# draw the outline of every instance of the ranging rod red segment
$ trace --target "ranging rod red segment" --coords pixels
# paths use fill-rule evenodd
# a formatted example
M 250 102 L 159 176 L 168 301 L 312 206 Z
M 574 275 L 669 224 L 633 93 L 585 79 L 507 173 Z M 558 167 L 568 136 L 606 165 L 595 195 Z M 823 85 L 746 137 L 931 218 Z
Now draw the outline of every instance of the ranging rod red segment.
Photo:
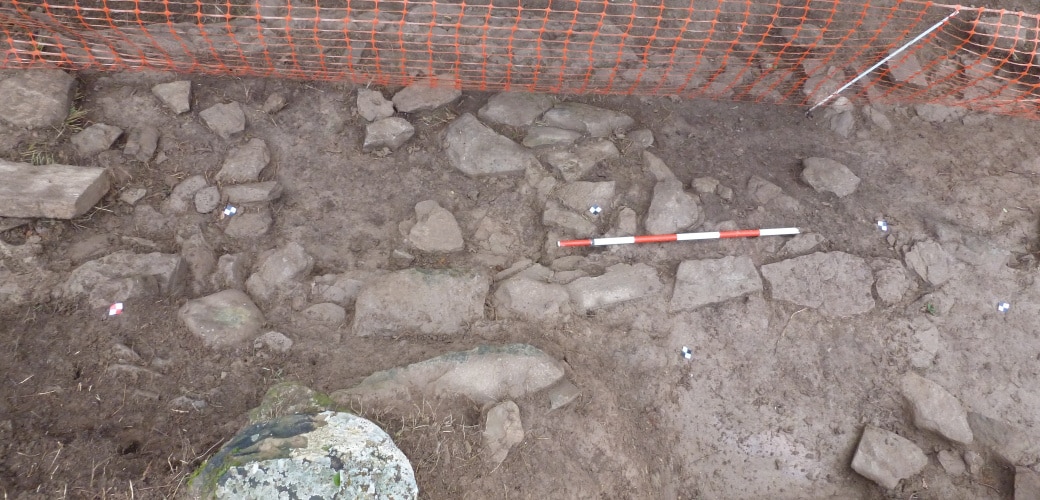
M 568 240 L 558 241 L 558 247 L 577 247 L 592 246 L 592 239 L 584 239 L 582 240 Z
M 733 238 L 756 237 L 760 236 L 760 229 L 752 229 L 750 230 L 741 230 L 719 231 L 719 239 Z
M 659 235 L 642 235 L 634 237 L 634 243 L 657 243 L 677 241 L 678 235 L 676 234 L 663 234 Z

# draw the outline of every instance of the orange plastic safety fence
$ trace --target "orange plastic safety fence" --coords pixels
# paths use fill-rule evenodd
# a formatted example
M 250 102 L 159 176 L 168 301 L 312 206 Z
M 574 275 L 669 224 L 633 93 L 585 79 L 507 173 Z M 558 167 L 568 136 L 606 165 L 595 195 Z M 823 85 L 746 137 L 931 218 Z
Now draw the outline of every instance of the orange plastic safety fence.
M 958 15 L 843 93 L 849 98 L 880 103 L 930 103 L 1036 117 L 1040 91 L 1039 16 L 905 0 L 103 0 L 0 0 L 0 69 L 45 66 L 123 70 L 147 69 L 324 80 L 346 80 L 384 85 L 406 84 L 421 76 L 435 75 L 464 89 L 656 95 L 677 95 L 812 105 L 955 10 Z

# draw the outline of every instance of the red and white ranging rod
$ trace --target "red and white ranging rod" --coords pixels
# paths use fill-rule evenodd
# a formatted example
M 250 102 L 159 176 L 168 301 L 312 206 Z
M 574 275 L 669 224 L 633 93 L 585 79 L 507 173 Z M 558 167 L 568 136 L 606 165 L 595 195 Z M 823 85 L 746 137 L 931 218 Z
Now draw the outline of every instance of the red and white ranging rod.
M 799 228 L 771 228 L 767 229 L 734 230 L 726 231 L 668 234 L 600 238 L 576 240 L 566 240 L 558 241 L 558 247 L 578 247 L 601 246 L 644 243 L 658 243 L 680 241 L 741 238 L 765 236 L 773 236 L 796 235 L 800 233 Z

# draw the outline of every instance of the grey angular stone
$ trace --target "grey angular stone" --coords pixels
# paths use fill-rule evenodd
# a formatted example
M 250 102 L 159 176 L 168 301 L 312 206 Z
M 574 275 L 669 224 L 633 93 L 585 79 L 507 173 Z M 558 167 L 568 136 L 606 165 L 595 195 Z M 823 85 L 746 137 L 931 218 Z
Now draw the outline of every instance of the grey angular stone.
M 647 231 L 651 234 L 669 234 L 693 227 L 703 221 L 703 214 L 697 197 L 689 194 L 684 191 L 682 182 L 674 179 L 670 180 L 658 181 L 655 186 L 653 196 L 644 224 Z
M 570 235 L 579 236 L 591 236 L 596 230 L 596 226 L 582 215 L 571 211 L 561 209 L 556 206 L 551 206 L 543 212 L 542 223 L 546 226 L 560 228 Z
M 123 153 L 141 162 L 148 162 L 152 157 L 157 149 L 159 137 L 159 131 L 155 126 L 145 125 L 131 129 Z
M 861 181 L 848 167 L 830 158 L 805 158 L 802 163 L 804 167 L 801 174 L 802 180 L 819 192 L 830 192 L 839 197 L 844 197 L 853 193 Z
M 691 187 L 699 194 L 714 194 L 719 186 L 719 181 L 713 177 L 708 176 L 706 177 L 699 177 L 694 179 L 691 183 Z
M 462 91 L 455 89 L 455 83 L 452 77 L 445 75 L 418 80 L 396 93 L 392 99 L 395 107 L 399 112 L 408 113 L 434 109 L 451 104 L 462 96 Z
M 764 206 L 783 194 L 782 188 L 756 175 L 752 175 L 749 180 L 747 186 L 748 193 L 751 199 L 757 203 Z
M 33 129 L 47 127 L 60 127 L 69 113 L 72 102 L 72 97 L 75 78 L 62 70 L 52 69 L 28 69 L 14 72 L 9 76 L 0 81 L 0 107 L 3 111 L 0 115 L 0 119 L 13 126 Z
M 264 169 L 270 161 L 270 154 L 266 143 L 258 138 L 254 138 L 245 144 L 232 148 L 225 157 L 221 170 L 214 176 L 217 181 L 229 183 L 243 183 L 256 182 Z
M 70 219 L 85 213 L 107 194 L 111 186 L 111 181 L 108 169 L 53 164 L 49 165 L 34 165 L 0 160 L 0 217 L 23 218 L 51 218 Z
M 415 207 L 417 222 L 411 229 L 408 236 L 408 241 L 419 250 L 427 252 L 446 253 L 459 251 L 464 249 L 464 243 L 460 228 L 454 216 L 447 210 L 441 207 L 436 201 L 427 200 L 418 203 Z
M 396 150 L 414 136 L 415 130 L 411 123 L 404 119 L 399 117 L 390 117 L 381 119 L 367 125 L 365 138 L 363 144 L 362 151 L 369 152 L 379 150 L 383 148 L 388 148 L 391 150 Z
M 898 83 L 907 83 L 922 87 L 928 86 L 928 79 L 926 73 L 922 68 L 917 58 L 913 53 L 901 54 L 888 61 L 886 64 L 889 78 Z
M 130 285 L 148 288 L 148 280 L 154 280 L 160 294 L 171 296 L 177 296 L 183 291 L 188 271 L 186 263 L 179 255 L 158 253 L 138 254 L 127 251 L 121 251 L 85 263 L 73 270 L 61 288 L 62 294 L 68 298 L 90 297 L 93 306 L 107 305 L 117 299 L 93 293 L 99 286 L 112 287 L 106 283 L 113 281 L 120 281 L 119 287 Z
M 903 395 L 911 405 L 915 425 L 919 428 L 936 432 L 950 440 L 969 445 L 973 440 L 973 435 L 968 423 L 966 411 L 958 400 L 938 384 L 911 372 L 906 374 L 901 380 L 901 390 Z
M 300 280 L 310 273 L 314 264 L 314 258 L 310 256 L 302 246 L 295 242 L 291 242 L 267 255 L 261 263 L 257 271 L 247 281 L 247 288 L 252 293 L 251 283 L 262 281 L 267 284 L 277 286 Z
M 1013 465 L 1031 465 L 1040 461 L 1040 438 L 1035 434 L 1003 421 L 988 417 L 977 412 L 969 412 L 967 418 L 976 443 L 986 447 L 1006 462 Z M 973 464 L 968 460 L 969 466 Z
M 844 138 L 848 138 L 854 129 L 855 125 L 855 117 L 851 110 L 844 110 L 833 113 L 829 118 L 829 126 L 832 131 Z
M 573 210 L 584 212 L 594 205 L 606 209 L 610 207 L 615 193 L 615 181 L 595 182 L 578 181 L 564 184 L 555 190 L 554 195 L 564 206 Z
M 606 272 L 600 276 L 579 278 L 566 285 L 569 294 L 575 309 L 580 313 L 646 297 L 660 292 L 664 287 L 655 269 L 643 263 L 631 264 L 616 264 L 607 268 Z
M 1040 499 L 1040 473 L 1028 468 L 1019 466 L 1015 468 L 1014 500 L 1033 500 Z
M 372 276 L 362 271 L 354 271 L 338 275 L 332 274 L 316 277 L 311 287 L 312 291 L 312 296 L 323 301 L 335 303 L 345 307 L 352 306 L 360 292 L 366 280 Z
M 630 146 L 632 148 L 637 151 L 644 150 L 654 145 L 654 137 L 652 131 L 648 129 L 639 129 L 627 133 L 625 138 Z
M 395 111 L 393 103 L 384 96 L 380 91 L 364 88 L 359 88 L 357 95 L 357 106 L 358 112 L 366 121 L 373 122 L 382 119 L 392 117 Z
M 642 155 L 644 167 L 651 175 L 658 182 L 677 179 L 674 174 L 662 160 L 652 153 L 648 151 L 643 151 Z
M 237 204 L 254 203 L 261 203 L 273 201 L 277 199 L 282 195 L 283 191 L 281 184 L 276 181 L 267 181 L 265 182 L 242 184 L 227 186 L 223 188 L 224 195 L 227 196 L 228 202 Z
M 129 205 L 134 205 L 147 195 L 147 189 L 143 188 L 129 188 L 120 193 L 119 200 Z
M 880 268 L 876 273 L 875 290 L 880 300 L 887 304 L 895 304 L 901 301 L 903 297 L 913 284 L 907 275 L 904 266 L 898 261 L 893 260 Z
M 618 212 L 617 227 L 617 234 L 623 236 L 630 236 L 638 234 L 638 214 L 632 209 L 628 207 L 624 207 Z
M 117 127 L 101 123 L 96 123 L 77 133 L 70 138 L 70 142 L 76 147 L 80 155 L 87 156 L 92 156 L 102 152 L 108 150 L 117 139 L 123 134 L 123 130 Z
M 528 129 L 522 143 L 524 147 L 535 148 L 545 146 L 568 146 L 573 144 L 583 136 L 578 132 L 551 127 L 539 126 L 533 126 Z
M 917 474 L 927 465 L 928 460 L 924 453 L 912 442 L 894 433 L 868 425 L 864 430 L 852 462 L 853 470 L 887 489 L 895 489 L 901 480 Z
M 313 323 L 317 323 L 329 326 L 339 326 L 346 322 L 346 312 L 344 308 L 336 304 L 330 303 L 320 303 L 311 306 L 304 310 L 301 314 L 303 318 Z
M 558 170 L 564 179 L 569 182 L 576 181 L 580 179 L 592 169 L 603 162 L 620 157 L 620 152 L 610 140 L 604 139 L 584 141 L 566 149 L 548 151 L 544 155 L 545 161 Z
M 217 104 L 199 113 L 200 117 L 207 126 L 215 133 L 223 139 L 227 139 L 236 134 L 243 132 L 246 126 L 246 120 L 244 112 L 240 105 L 236 102 L 222 104 Z
M 729 202 L 733 200 L 734 194 L 733 189 L 728 187 L 720 184 L 716 189 L 716 193 L 723 201 Z
M 849 317 L 870 311 L 875 305 L 871 290 L 874 281 L 870 268 L 862 258 L 841 252 L 818 252 L 766 265 L 761 267 L 761 274 L 770 287 L 773 299 L 786 301 L 816 309 L 826 315 L 834 317 Z
M 930 367 L 934 361 L 941 346 L 941 336 L 936 326 L 926 319 L 917 319 L 911 325 L 911 342 L 908 346 L 911 365 L 916 368 L 923 369 Z
M 463 396 L 480 405 L 508 399 L 519 399 L 557 383 L 565 374 L 561 364 L 541 350 L 526 344 L 510 344 L 499 346 L 482 346 L 468 351 L 454 352 L 405 366 L 374 373 L 352 388 L 335 392 L 330 395 L 338 404 L 350 404 L 359 400 L 366 403 L 398 403 L 403 401 L 410 406 L 412 399 Z
M 570 297 L 566 290 L 562 285 L 535 280 L 523 275 L 512 278 L 500 284 L 494 295 L 494 300 L 496 316 L 502 318 L 516 318 L 531 322 L 550 321 L 557 320 L 571 312 Z
M 938 242 L 927 240 L 915 243 L 911 250 L 904 257 L 907 267 L 916 273 L 929 284 L 933 286 L 940 286 L 953 277 L 954 269 L 954 259 L 942 247 Z
M 803 233 L 795 236 L 784 243 L 782 250 L 785 254 L 792 255 L 797 255 L 806 253 L 812 250 L 825 241 L 824 237 L 815 233 Z
M 864 115 L 876 126 L 884 131 L 891 131 L 894 127 L 888 117 L 880 110 L 873 106 L 868 105 L 863 108 Z
M 670 311 L 692 310 L 707 305 L 721 302 L 761 291 L 763 287 L 761 278 L 750 258 L 745 256 L 738 257 L 729 256 L 719 259 L 688 260 L 681 262 L 677 274 L 672 297 L 669 305 Z
M 250 258 L 248 254 L 244 253 L 238 253 L 236 254 L 228 254 L 220 256 L 217 262 L 216 269 L 212 280 L 216 288 L 221 289 L 234 289 L 245 290 L 245 283 L 249 275 Z
M 543 115 L 542 121 L 549 126 L 580 132 L 596 138 L 604 138 L 618 132 L 627 132 L 636 122 L 630 117 L 622 113 L 579 103 L 565 102 L 557 104 Z
M 487 277 L 479 273 L 444 270 L 407 269 L 376 278 L 366 283 L 356 301 L 353 328 L 356 335 L 363 336 L 379 335 L 388 336 L 397 336 L 409 333 L 430 334 L 456 334 L 462 332 L 467 325 L 484 317 L 484 305 L 489 286 Z
M 567 405 L 575 399 L 581 394 L 581 390 L 569 380 L 564 379 L 547 390 L 547 394 L 550 406 L 550 411 L 560 408 Z
M 195 192 L 194 200 L 195 208 L 198 213 L 207 214 L 214 211 L 219 206 L 221 198 L 220 191 L 216 186 L 208 186 Z
M 258 337 L 254 340 L 254 349 L 260 349 L 265 348 L 278 353 L 285 353 L 291 350 L 294 343 L 290 338 L 280 332 L 274 331 L 268 331 Z
M 969 473 L 973 476 L 978 476 L 985 465 L 985 459 L 978 453 L 972 450 L 966 450 L 963 455 L 964 462 L 967 466 Z
M 942 450 L 937 454 L 937 458 L 941 466 L 948 475 L 955 476 L 959 476 L 965 474 L 966 470 L 966 465 L 960 455 L 953 451 L 949 450 Z
M 413 500 L 419 497 L 413 469 L 407 458 L 394 444 L 391 438 L 374 423 L 352 414 L 325 411 L 314 415 L 287 415 L 251 425 L 243 429 L 206 462 L 188 485 L 188 497 L 195 498 L 233 499 L 242 498 L 376 498 Z
M 531 125 L 548 110 L 553 107 L 555 99 L 551 95 L 538 93 L 509 92 L 493 95 L 488 101 L 478 112 L 478 117 L 483 121 L 501 125 L 517 127 L 525 127 Z
M 929 123 L 937 124 L 956 121 L 961 119 L 968 113 L 968 109 L 959 107 L 953 107 L 936 104 L 915 104 L 914 108 L 919 118 Z
M 211 348 L 235 347 L 257 336 L 265 321 L 262 313 L 246 294 L 239 290 L 227 290 L 187 302 L 178 312 L 178 316 L 191 332 L 201 339 L 204 345 Z
M 262 106 L 261 110 L 267 114 L 274 114 L 282 110 L 287 104 L 287 98 L 282 93 L 272 93 L 267 98 Z
M 233 216 L 224 229 L 224 233 L 229 237 L 237 239 L 245 239 L 258 238 L 267 234 L 270 230 L 273 224 L 273 218 L 269 210 L 247 211 L 243 211 L 240 209 L 239 213 Z
M 162 212 L 170 214 L 180 214 L 188 212 L 193 207 L 195 194 L 204 188 L 209 184 L 203 175 L 195 175 L 187 178 L 182 181 L 175 186 L 168 197 L 162 204 Z
M 466 113 L 454 121 L 446 130 L 444 143 L 449 161 L 457 169 L 470 176 L 477 176 L 522 173 L 529 168 L 540 168 L 540 162 L 533 153 L 487 127 L 471 114 Z
M 191 81 L 176 81 L 174 82 L 158 84 L 152 87 L 151 91 L 164 105 L 176 114 L 183 114 L 191 109 Z
M 496 467 L 504 461 L 512 448 L 524 440 L 524 432 L 519 408 L 514 401 L 505 401 L 496 405 L 489 410 L 486 419 L 483 439 L 485 450 L 485 458 L 490 466 Z

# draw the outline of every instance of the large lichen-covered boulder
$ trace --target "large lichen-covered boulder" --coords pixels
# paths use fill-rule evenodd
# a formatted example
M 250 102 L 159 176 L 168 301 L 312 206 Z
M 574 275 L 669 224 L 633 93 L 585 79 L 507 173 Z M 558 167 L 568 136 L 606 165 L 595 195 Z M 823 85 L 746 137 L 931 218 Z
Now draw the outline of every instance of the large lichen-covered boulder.
M 372 498 L 393 500 L 418 498 L 418 489 L 410 462 L 382 429 L 366 419 L 347 413 L 327 411 L 312 415 L 288 415 L 248 426 L 237 434 L 201 468 L 189 484 L 190 498 L 221 499 L 313 498 L 332 499 Z

